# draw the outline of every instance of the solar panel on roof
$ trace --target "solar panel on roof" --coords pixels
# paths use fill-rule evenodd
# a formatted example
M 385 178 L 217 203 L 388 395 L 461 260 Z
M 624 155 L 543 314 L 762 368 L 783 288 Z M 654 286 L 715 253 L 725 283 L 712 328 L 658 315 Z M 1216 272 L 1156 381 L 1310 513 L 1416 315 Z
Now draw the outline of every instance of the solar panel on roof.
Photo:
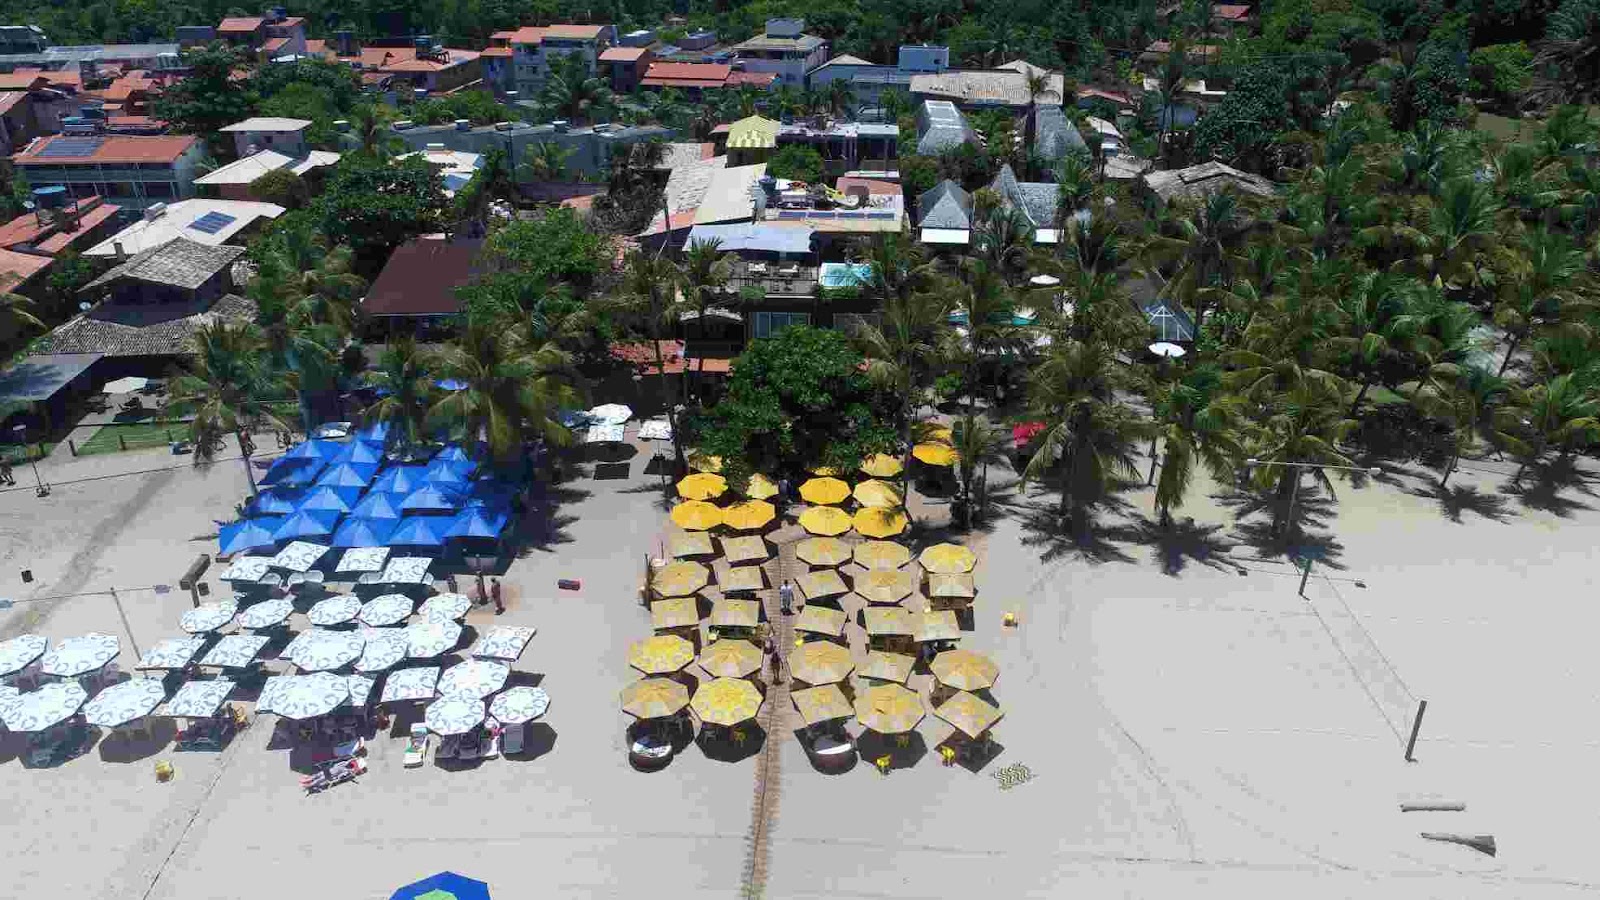
M 68 136 L 58 137 L 47 144 L 38 152 L 37 157 L 44 158 L 81 158 L 91 156 L 103 145 L 104 138 L 99 136 L 85 137 Z
M 236 221 L 236 217 L 221 212 L 213 211 L 207 213 L 196 219 L 188 227 L 192 229 L 207 234 L 214 235 L 228 225 Z

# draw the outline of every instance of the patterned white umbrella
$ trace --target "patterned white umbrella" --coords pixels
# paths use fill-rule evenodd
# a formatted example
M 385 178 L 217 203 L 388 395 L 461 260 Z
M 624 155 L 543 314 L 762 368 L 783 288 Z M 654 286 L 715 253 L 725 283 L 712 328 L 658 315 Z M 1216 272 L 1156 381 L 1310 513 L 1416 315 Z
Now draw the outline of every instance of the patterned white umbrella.
M 255 556 L 238 558 L 223 574 L 219 576 L 220 580 L 240 582 L 256 582 L 267 573 L 273 562 L 273 557 Z
M 436 686 L 440 673 L 440 668 L 430 666 L 393 671 L 387 676 L 380 700 L 384 703 L 413 700 L 428 700 L 434 698 L 436 691 Z
M 441 735 L 464 734 L 483 722 L 485 711 L 483 700 L 464 697 L 447 697 L 435 701 L 428 706 L 425 715 L 425 722 L 430 730 Z
M 279 598 L 264 601 L 253 605 L 238 614 L 238 622 L 242 627 L 254 629 L 270 628 L 280 624 L 293 612 L 293 602 L 287 598 Z
M 522 626 L 496 626 L 487 632 L 473 651 L 473 655 L 477 657 L 514 661 L 519 658 L 535 631 L 532 627 Z
M 211 632 L 226 626 L 233 618 L 237 611 L 237 603 L 231 599 L 215 603 L 208 603 L 184 612 L 180 619 L 180 626 L 183 630 L 192 634 Z
M 76 682 L 67 681 L 47 684 L 35 691 L 20 694 L 0 708 L 0 718 L 11 732 L 37 732 L 51 727 L 69 718 L 76 713 L 88 698 L 87 692 Z
M 205 718 L 214 715 L 236 685 L 232 679 L 219 678 L 207 681 L 191 681 L 184 684 L 166 705 L 166 714 L 173 717 Z
M 446 670 L 438 682 L 438 693 L 443 697 L 463 696 L 481 699 L 498 690 L 503 686 L 510 673 L 509 665 L 496 661 L 473 659 L 458 664 Z
M 0 684 L 0 716 L 3 716 L 4 710 L 20 696 L 20 691 L 13 686 Z
M 366 641 L 360 658 L 355 665 L 356 672 L 378 672 L 391 668 L 407 656 L 408 644 L 406 630 L 397 628 L 364 629 Z
M 461 593 L 441 593 L 426 599 L 416 611 L 426 619 L 458 619 L 466 615 L 471 606 L 471 599 Z
M 357 674 L 344 676 L 349 695 L 344 704 L 353 707 L 361 707 L 367 704 L 376 681 L 375 677 Z
M 408 655 L 417 658 L 429 658 L 437 656 L 453 648 L 460 639 L 462 627 L 453 621 L 443 620 L 414 622 L 407 626 Z
M 490 714 L 504 724 L 521 724 L 539 717 L 547 711 L 550 699 L 546 691 L 541 688 L 525 686 L 517 686 L 504 691 L 493 698 L 489 708 Z
M 324 545 L 301 541 L 293 541 L 281 550 L 272 560 L 272 567 L 287 569 L 292 572 L 304 572 L 311 568 L 330 548 Z
M 258 695 L 256 703 L 256 713 L 275 712 L 274 704 L 281 693 L 293 680 L 303 676 L 293 675 L 277 675 L 266 678 Z
M 244 635 L 235 635 L 224 636 L 206 655 L 201 661 L 201 665 L 229 668 L 242 668 L 250 665 L 260 651 L 269 641 L 268 636 Z
M 371 626 L 384 626 L 398 624 L 412 613 L 415 604 L 411 598 L 400 594 L 386 594 L 375 598 L 362 606 L 358 617 L 365 624 Z
M 160 679 L 152 678 L 136 678 L 107 687 L 86 704 L 83 709 L 86 722 L 91 725 L 112 728 L 131 722 L 149 714 L 167 697 Z
M 181 669 L 188 665 L 194 656 L 204 645 L 206 638 L 197 635 L 188 637 L 165 639 L 156 644 L 142 656 L 135 666 L 140 669 Z
M 631 408 L 623 404 L 612 403 L 599 405 L 587 411 L 587 415 L 591 423 L 603 425 L 620 425 L 626 423 L 633 415 Z
M 371 547 L 369 548 L 355 548 L 345 551 L 336 567 L 336 572 L 379 572 L 383 570 L 390 551 L 389 547 Z
M 305 719 L 327 714 L 349 700 L 350 695 L 348 681 L 343 677 L 324 672 L 298 676 L 285 683 L 274 692 L 272 710 L 281 716 L 292 719 Z
M 389 559 L 378 579 L 379 583 L 399 584 L 404 583 L 424 583 L 428 581 L 427 571 L 433 560 L 427 557 L 398 557 Z
M 91 633 L 82 636 L 66 639 L 44 654 L 41 671 L 45 674 L 62 677 L 75 677 L 99 669 L 114 659 L 120 652 L 120 642 L 116 636 L 100 633 Z
M 0 643 L 0 675 L 8 675 L 21 670 L 45 653 L 48 645 L 48 640 L 43 636 L 27 634 Z
M 355 618 L 360 613 L 361 603 L 358 597 L 350 594 L 339 594 L 320 601 L 313 605 L 307 613 L 308 620 L 314 625 L 327 626 L 347 622 Z
M 360 657 L 364 648 L 365 638 L 361 633 L 353 631 L 334 631 L 316 629 L 300 634 L 284 654 L 296 665 L 307 672 L 325 671 L 348 665 Z

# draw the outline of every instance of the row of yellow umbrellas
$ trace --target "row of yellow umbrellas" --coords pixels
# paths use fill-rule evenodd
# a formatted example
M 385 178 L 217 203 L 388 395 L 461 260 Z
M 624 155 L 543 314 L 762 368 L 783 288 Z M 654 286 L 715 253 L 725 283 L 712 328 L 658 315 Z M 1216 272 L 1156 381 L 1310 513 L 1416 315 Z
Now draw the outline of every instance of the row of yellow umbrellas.
M 851 560 L 870 570 L 895 570 L 907 564 L 912 557 L 909 549 L 900 544 L 882 540 L 863 541 L 853 547 L 836 537 L 821 536 L 803 539 L 795 545 L 798 558 L 812 565 L 837 566 Z M 925 548 L 917 558 L 925 571 L 935 574 L 957 574 L 970 572 L 976 563 L 975 554 L 967 547 L 951 543 L 942 543 Z
M 867 537 L 884 538 L 902 533 L 909 524 L 907 516 L 901 508 L 862 507 L 853 514 L 834 506 L 814 506 L 801 513 L 798 523 L 808 532 L 815 535 L 832 536 L 841 535 L 853 528 Z
M 694 693 L 692 701 L 685 685 L 667 678 L 644 678 L 624 688 L 620 696 L 623 710 L 639 718 L 661 718 L 674 715 L 689 705 L 702 721 L 713 724 L 732 726 L 756 717 L 763 697 L 752 683 L 742 678 L 720 677 L 700 686 Z
M 704 531 L 720 526 L 726 526 L 735 530 L 752 530 L 764 527 L 776 517 L 776 508 L 766 500 L 747 500 L 721 507 L 702 500 L 687 500 L 674 507 L 670 515 L 673 522 L 681 528 L 690 531 Z
M 700 687 L 691 699 L 685 685 L 667 678 L 647 678 L 626 687 L 621 694 L 622 709 L 638 718 L 660 718 L 674 715 L 688 705 L 705 723 L 732 726 L 756 717 L 763 697 L 751 682 L 738 678 L 718 678 Z M 860 692 L 852 706 L 837 684 L 829 683 L 791 692 L 791 699 L 803 722 L 808 725 L 855 715 L 863 726 L 883 734 L 907 733 L 919 725 L 925 714 L 920 695 L 897 683 L 875 685 Z M 1003 715 L 1001 709 L 962 689 L 934 708 L 935 715 L 973 738 L 990 729 Z
M 899 459 L 890 454 L 875 454 L 864 459 L 859 467 L 860 471 L 875 477 L 891 477 L 902 472 L 902 465 Z M 688 461 L 691 468 L 698 472 L 710 474 L 720 474 L 723 469 L 723 460 L 719 456 L 696 453 L 691 453 Z M 841 474 L 836 468 L 820 466 L 810 470 L 813 475 L 835 477 Z M 755 475 L 751 480 L 760 479 L 765 480 L 765 476 Z M 949 430 L 945 429 L 945 441 L 949 441 Z
M 947 467 L 959 462 L 960 455 L 952 446 L 953 434 L 949 426 L 924 426 L 923 433 L 924 441 L 913 446 L 912 456 L 925 464 L 941 467 Z

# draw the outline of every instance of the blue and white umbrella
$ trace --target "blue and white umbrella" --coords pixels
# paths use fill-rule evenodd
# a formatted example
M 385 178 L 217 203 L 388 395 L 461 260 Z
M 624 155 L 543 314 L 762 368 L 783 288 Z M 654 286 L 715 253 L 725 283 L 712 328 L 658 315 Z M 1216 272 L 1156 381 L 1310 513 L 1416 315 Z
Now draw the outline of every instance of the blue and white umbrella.
M 431 731 L 443 735 L 464 734 L 482 723 L 485 713 L 485 705 L 481 699 L 457 696 L 439 699 L 429 705 L 425 714 L 425 723 Z
M 282 568 L 292 572 L 306 572 L 331 548 L 324 544 L 296 540 L 284 547 L 273 559 L 272 565 L 276 568 Z M 319 515 L 332 515 L 336 517 L 336 513 L 319 513 Z
M 355 708 L 364 707 L 369 701 L 372 690 L 376 683 L 376 677 L 358 674 L 344 675 L 349 695 L 344 704 Z
M 398 524 L 398 520 L 390 519 L 365 519 L 351 516 L 345 519 L 333 536 L 332 545 L 338 548 L 361 548 L 386 547 L 389 543 L 392 535 Z
M 377 597 L 363 605 L 359 614 L 360 620 L 366 625 L 378 627 L 397 624 L 413 613 L 414 601 L 409 597 L 399 594 L 386 594 Z
M 313 625 L 326 626 L 336 625 L 353 620 L 360 613 L 361 603 L 359 598 L 350 594 L 339 594 L 320 601 L 313 605 L 307 613 L 307 617 Z
M 305 719 L 327 714 L 349 700 L 349 685 L 344 677 L 323 672 L 298 676 L 276 688 L 272 701 L 272 711 L 283 717 L 291 719 Z
M 503 691 L 492 698 L 489 708 L 490 715 L 502 723 L 512 725 L 525 723 L 543 715 L 549 707 L 550 699 L 547 692 L 543 688 L 524 686 L 517 686 Z
M 391 895 L 389 900 L 461 900 L 491 900 L 487 883 L 455 873 L 446 871 L 402 887 Z
M 464 446 L 458 443 L 452 443 L 445 446 L 434 458 L 434 462 L 472 462 L 471 457 Z
M 243 627 L 253 629 L 262 629 L 274 627 L 282 623 L 293 611 L 293 602 L 286 598 L 279 598 L 264 601 L 253 605 L 238 614 L 238 624 Z
M 364 630 L 365 642 L 361 656 L 357 661 L 354 668 L 358 672 L 378 672 L 386 670 L 397 664 L 407 656 L 408 642 L 405 630 L 401 628 L 372 628 Z
M 230 566 L 219 578 L 225 581 L 254 583 L 267 573 L 273 561 L 273 557 L 263 556 L 247 556 L 236 559 Z
M 223 637 L 206 655 L 201 661 L 200 665 L 227 668 L 243 668 L 251 665 L 260 651 L 268 642 L 270 638 L 263 636 L 234 634 Z
M 83 707 L 85 721 L 90 725 L 109 728 L 115 728 L 148 715 L 167 697 L 161 680 L 154 678 L 135 678 L 111 686 L 100 692 Z
M 267 516 L 224 525 L 219 532 L 219 547 L 221 553 L 231 555 L 274 546 L 276 542 L 275 532 L 283 525 L 286 517 L 278 516 Z
M 36 660 L 46 652 L 49 640 L 40 635 L 26 634 L 0 643 L 0 675 L 8 675 L 21 670 Z
M 442 593 L 425 599 L 417 611 L 424 619 L 439 619 L 450 620 L 463 618 L 471 608 L 471 600 L 466 596 L 459 593 Z
M 476 657 L 494 659 L 513 662 L 520 657 L 535 632 L 534 628 L 526 626 L 495 626 L 484 635 L 472 653 Z
M 436 462 L 428 468 L 427 477 L 432 486 L 446 487 L 459 490 L 465 488 L 470 482 L 470 468 L 452 464 L 448 462 L 440 463 Z
M 180 618 L 180 626 L 186 633 L 199 634 L 215 631 L 224 627 L 231 622 L 237 611 L 237 603 L 231 599 L 215 603 L 208 603 L 184 612 Z
M 407 626 L 408 655 L 415 658 L 430 658 L 438 656 L 455 647 L 462 633 L 462 627 L 453 621 L 443 620 L 427 620 L 418 622 L 414 622 Z
M 373 489 L 368 492 L 357 504 L 351 513 L 352 517 L 370 520 L 398 520 L 404 514 L 400 507 L 404 499 L 403 494 Z
M 206 640 L 203 636 L 196 635 L 187 637 L 166 639 L 159 642 L 149 649 L 136 663 L 137 669 L 184 669 L 204 645 Z
M 342 514 L 350 511 L 360 491 L 360 487 L 344 487 L 320 486 L 309 490 L 301 501 L 297 509 L 311 511 L 328 511 Z
M 390 553 L 390 548 L 386 546 L 368 546 L 346 550 L 335 568 L 337 572 L 381 572 Z
M 74 681 L 64 681 L 47 684 L 34 691 L 19 694 L 0 708 L 0 719 L 9 731 L 22 733 L 43 731 L 73 716 L 89 697 L 84 688 Z
M 436 683 L 440 674 L 440 667 L 429 666 L 392 671 L 386 678 L 384 688 L 380 696 L 381 703 L 432 699 L 436 693 Z
M 235 685 L 234 680 L 223 678 L 204 681 L 190 681 L 181 686 L 168 703 L 165 710 L 166 714 L 173 717 L 206 718 L 215 715 L 221 705 L 232 691 Z
M 255 710 L 259 713 L 274 712 L 274 704 L 281 691 L 285 688 L 295 679 L 303 676 L 293 675 L 277 675 L 267 677 L 264 681 L 257 697 Z
M 434 384 L 441 389 L 450 392 L 457 392 L 464 389 L 469 385 L 466 382 L 455 379 L 447 379 L 437 379 Z M 466 183 L 463 181 L 452 189 L 457 188 Z M 447 184 L 446 187 L 452 187 Z
M 460 663 L 445 670 L 438 683 L 438 691 L 441 696 L 463 696 L 480 699 L 502 688 L 510 673 L 510 666 L 502 662 L 480 659 L 472 659 Z
M 41 670 L 44 674 L 61 677 L 76 677 L 98 669 L 115 659 L 120 652 L 120 643 L 118 638 L 112 635 L 100 633 L 91 633 L 62 641 L 43 655 Z
M 320 629 L 314 629 L 298 635 L 284 654 L 298 667 L 308 672 L 327 671 L 351 664 L 361 656 L 365 642 L 364 636 L 357 631 L 332 631 Z

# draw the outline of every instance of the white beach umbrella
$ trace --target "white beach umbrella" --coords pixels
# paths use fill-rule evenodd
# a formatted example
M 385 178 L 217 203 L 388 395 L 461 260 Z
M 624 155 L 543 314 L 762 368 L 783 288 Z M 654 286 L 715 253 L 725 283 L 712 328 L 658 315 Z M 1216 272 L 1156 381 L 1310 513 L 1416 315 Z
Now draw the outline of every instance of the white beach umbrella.
M 620 425 L 626 423 L 633 415 L 631 408 L 624 404 L 611 403 L 597 406 L 587 411 L 587 416 L 591 423 L 601 425 Z
M 20 694 L 0 708 L 0 718 L 8 729 L 14 732 L 37 732 L 51 727 L 73 716 L 88 699 L 87 693 L 82 686 L 72 681 L 48 683 L 37 690 Z
M 249 556 L 236 559 L 230 567 L 219 578 L 220 580 L 238 582 L 257 582 L 267 573 L 273 561 L 273 557 L 257 556 Z
M 83 707 L 85 721 L 90 725 L 112 728 L 134 721 L 151 713 L 167 696 L 160 678 L 135 678 L 111 686 L 100 692 Z
M 386 678 L 380 701 L 384 703 L 414 700 L 431 700 L 436 694 L 436 686 L 440 673 L 440 667 L 429 666 L 404 669 L 391 672 Z
M 485 713 L 483 700 L 457 696 L 439 699 L 429 705 L 425 714 L 425 723 L 431 731 L 443 735 L 463 734 L 482 723 Z
M 369 626 L 380 626 L 393 625 L 402 621 L 412 613 L 415 604 L 411 598 L 401 594 L 386 594 L 377 597 L 363 605 L 359 614 L 360 621 Z
M 149 649 L 136 664 L 137 669 L 182 669 L 188 664 L 204 645 L 206 639 L 201 635 L 162 640 Z
M 235 685 L 234 680 L 223 678 L 205 681 L 192 681 L 181 686 L 166 706 L 166 714 L 175 717 L 206 718 L 215 714 Z
M 336 567 L 336 572 L 379 572 L 383 570 L 390 551 L 389 547 L 371 547 L 369 548 L 354 548 L 345 551 Z
M 458 664 L 445 670 L 437 685 L 438 694 L 445 697 L 458 696 L 482 698 L 502 688 L 510 673 L 510 667 L 505 663 L 489 660 L 473 659 Z
M 330 549 L 328 546 L 304 541 L 294 541 L 285 547 L 273 558 L 272 566 L 294 572 L 306 572 Z
M 180 626 L 183 630 L 192 634 L 211 632 L 225 627 L 233 618 L 237 611 L 237 603 L 231 599 L 215 603 L 210 603 L 185 611 L 180 618 Z
M 365 643 L 360 659 L 355 664 L 356 672 L 379 672 L 390 668 L 406 658 L 408 647 L 407 635 L 404 629 L 396 628 L 364 629 Z
M 281 624 L 294 611 L 293 602 L 287 598 L 277 598 L 254 604 L 238 614 L 238 624 L 244 628 L 259 629 L 270 628 Z
M 465 595 L 458 593 L 442 593 L 426 599 L 416 611 L 425 619 L 458 619 L 466 615 L 471 606 L 471 600 Z
M 361 603 L 359 598 L 350 594 L 339 594 L 319 601 L 311 607 L 307 614 L 309 621 L 314 625 L 326 626 L 339 624 L 353 620 L 360 613 Z
M 343 677 L 324 672 L 318 672 L 313 674 L 298 676 L 285 683 L 275 691 L 272 699 L 273 711 L 286 718 L 295 719 L 310 718 L 330 713 L 350 698 L 348 681 Z
M 492 698 L 489 709 L 491 715 L 504 724 L 521 724 L 542 716 L 548 709 L 550 699 L 546 691 L 540 687 L 518 686 L 505 690 Z
M 149 385 L 149 378 L 136 376 L 128 376 L 104 383 L 100 392 L 107 394 L 124 394 L 142 390 Z
M 408 655 L 417 658 L 429 658 L 437 656 L 453 648 L 460 639 L 462 627 L 453 621 L 443 620 L 412 622 L 406 629 L 408 644 Z
M 495 626 L 486 633 L 472 653 L 476 657 L 514 661 L 519 658 L 535 631 L 532 627 L 522 626 Z
M 268 643 L 269 638 L 265 636 L 235 634 L 223 637 L 201 660 L 201 665 L 228 668 L 243 668 L 249 666 L 263 647 Z
M 356 631 L 334 631 L 315 629 L 299 635 L 285 653 L 297 667 L 309 672 L 325 671 L 348 665 L 360 657 L 364 648 L 365 637 Z
M 49 641 L 41 635 L 26 634 L 0 643 L 0 675 L 8 675 L 21 670 L 36 660 L 46 652 Z
M 62 677 L 75 677 L 99 669 L 114 659 L 120 652 L 120 642 L 116 636 L 100 633 L 92 633 L 64 640 L 44 654 L 41 670 L 44 674 Z

